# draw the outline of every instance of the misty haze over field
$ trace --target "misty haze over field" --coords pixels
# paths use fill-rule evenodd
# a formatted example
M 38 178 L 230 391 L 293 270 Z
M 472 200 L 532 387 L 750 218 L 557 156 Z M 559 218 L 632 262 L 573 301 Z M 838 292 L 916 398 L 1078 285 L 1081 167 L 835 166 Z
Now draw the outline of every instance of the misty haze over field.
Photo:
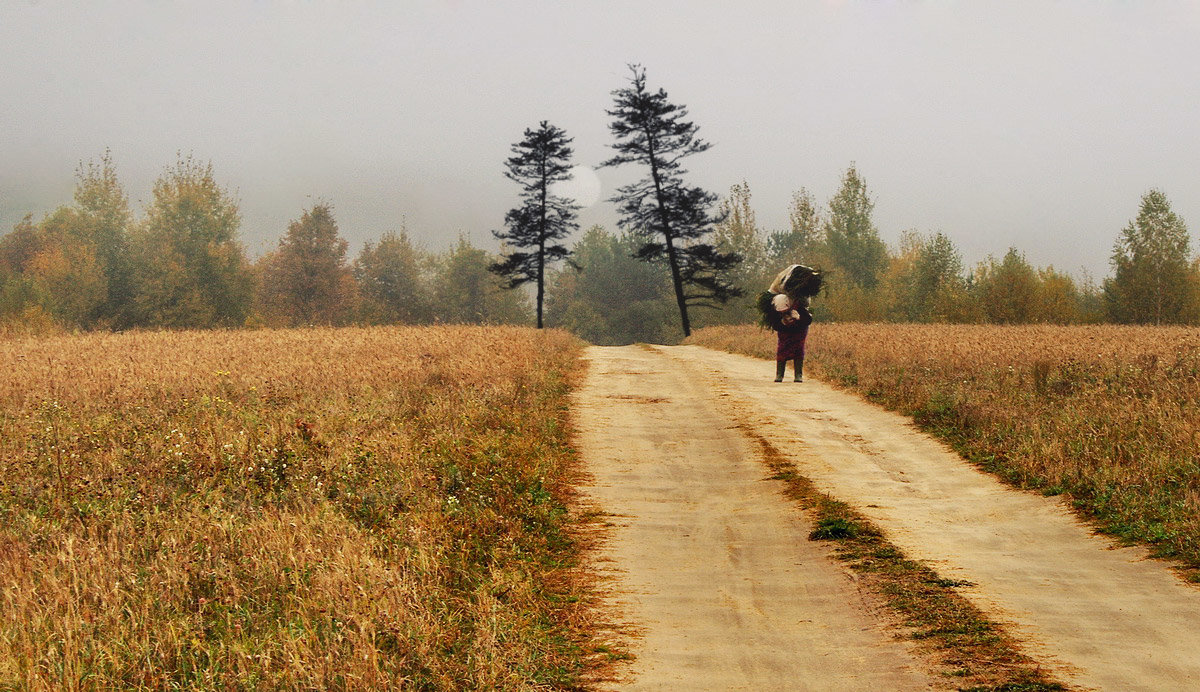
M 894 244 L 902 230 L 943 231 L 959 246 L 968 265 L 1016 245 L 1032 263 L 1104 276 L 1116 234 L 1136 215 L 1142 193 L 1160 187 L 1194 232 L 1200 225 L 1200 187 L 1195 170 L 1200 151 L 1200 4 L 1189 2 L 744 2 L 339 2 L 12 2 L 0 6 L 0 233 L 31 211 L 36 219 L 70 200 L 76 166 L 110 150 L 124 187 L 139 211 L 155 178 L 183 152 L 212 162 L 218 181 L 241 199 L 243 241 L 253 255 L 273 247 L 290 222 L 317 199 L 332 203 L 342 233 L 354 249 L 405 222 L 413 239 L 438 252 L 463 233 L 487 247 L 518 191 L 502 174 L 504 160 L 524 129 L 546 118 L 575 138 L 576 163 L 594 166 L 611 154 L 606 111 L 635 61 L 647 67 L 651 84 L 687 106 L 713 150 L 688 161 L 691 181 L 724 196 L 735 182 L 748 181 L 761 227 L 783 229 L 792 192 L 804 186 L 822 203 L 836 191 L 842 172 L 854 161 L 877 201 L 875 219 L 884 240 Z M 601 202 L 583 211 L 580 222 L 616 228 L 613 205 Z M 603 199 L 633 172 L 599 170 Z

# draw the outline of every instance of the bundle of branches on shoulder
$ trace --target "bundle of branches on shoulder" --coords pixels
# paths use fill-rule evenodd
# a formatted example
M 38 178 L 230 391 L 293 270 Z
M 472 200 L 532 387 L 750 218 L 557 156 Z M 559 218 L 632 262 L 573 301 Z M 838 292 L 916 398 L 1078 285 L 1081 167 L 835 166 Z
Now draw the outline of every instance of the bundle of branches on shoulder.
M 762 326 L 777 331 L 798 331 L 806 328 L 813 320 L 808 308 L 809 300 L 820 292 L 823 281 L 822 271 L 807 266 L 797 264 L 790 266 L 781 272 L 772 283 L 769 289 L 759 294 L 757 301 Z M 790 309 L 781 311 L 776 297 L 786 294 Z M 799 314 L 799 319 L 789 318 L 792 310 Z

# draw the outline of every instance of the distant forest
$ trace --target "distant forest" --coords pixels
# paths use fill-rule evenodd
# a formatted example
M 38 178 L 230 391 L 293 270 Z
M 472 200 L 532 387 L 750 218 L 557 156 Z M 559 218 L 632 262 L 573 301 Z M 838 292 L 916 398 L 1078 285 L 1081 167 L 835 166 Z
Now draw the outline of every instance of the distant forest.
M 320 203 L 299 211 L 272 251 L 252 261 L 241 244 L 238 202 L 216 180 L 211 165 L 183 156 L 158 178 L 147 206 L 136 217 L 109 156 L 80 167 L 73 201 L 36 220 L 29 214 L 0 239 L 0 334 L 85 330 L 229 328 L 317 325 L 467 323 L 534 324 L 536 308 L 532 293 L 496 272 L 506 258 L 475 247 L 464 236 L 442 253 L 416 247 L 403 227 L 383 234 L 351 258 L 330 204 Z M 749 186 L 738 183 L 720 201 L 708 241 L 720 252 L 741 257 L 741 262 L 724 270 L 722 280 L 741 294 L 717 306 L 696 305 L 692 312 L 692 326 L 756 322 L 754 298 L 783 266 L 798 262 L 823 269 L 827 288 L 813 303 L 818 321 L 1200 324 L 1200 265 L 1192 253 L 1188 231 L 1159 190 L 1146 192 L 1125 229 L 1115 229 L 1111 275 L 1098 283 L 1047 267 L 1032 267 L 1017 248 L 967 267 L 951 238 L 943 233 L 904 232 L 895 248 L 883 243 L 872 218 L 874 202 L 863 177 L 852 164 L 845 173 L 838 193 L 821 205 L 803 188 L 793 196 L 789 228 L 769 232 L 757 226 Z M 594 343 L 675 342 L 682 337 L 670 273 L 664 262 L 635 258 L 645 243 L 633 229 L 617 233 L 596 226 L 577 234 L 566 261 L 547 267 L 545 275 L 545 326 L 566 328 Z

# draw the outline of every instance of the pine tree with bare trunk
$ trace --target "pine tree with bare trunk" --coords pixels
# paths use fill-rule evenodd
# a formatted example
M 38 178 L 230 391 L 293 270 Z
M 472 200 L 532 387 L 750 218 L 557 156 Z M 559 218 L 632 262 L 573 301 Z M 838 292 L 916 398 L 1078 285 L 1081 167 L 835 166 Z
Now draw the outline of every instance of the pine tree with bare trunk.
M 613 91 L 615 107 L 607 112 L 612 118 L 610 129 L 617 141 L 612 146 L 618 153 L 601 165 L 641 164 L 648 169 L 646 178 L 621 187 L 612 199 L 619 207 L 621 228 L 639 235 L 644 241 L 634 256 L 641 260 L 654 263 L 665 261 L 669 268 L 685 338 L 692 332 L 687 309 L 690 304 L 714 307 L 740 295 L 741 291 L 731 283 L 727 274 L 743 260 L 738 253 L 720 251 L 705 239 L 721 218 L 709 212 L 719 197 L 700 188 L 684 185 L 682 160 L 688 156 L 706 151 L 712 146 L 697 137 L 698 126 L 686 119 L 688 112 L 685 107 L 671 103 L 665 90 L 650 91 L 647 86 L 645 69 L 632 64 L 630 86 Z
M 522 205 L 509 211 L 505 218 L 506 231 L 493 231 L 495 237 L 521 249 L 506 253 L 502 260 L 491 265 L 490 270 L 506 278 L 508 288 L 515 288 L 529 282 L 536 282 L 536 301 L 537 327 L 542 329 L 546 264 L 567 258 L 571 251 L 557 242 L 578 228 L 576 217 L 579 206 L 571 200 L 554 194 L 551 187 L 570 178 L 571 138 L 561 129 L 541 120 L 538 130 L 526 129 L 523 140 L 511 146 L 513 156 L 507 159 L 505 176 L 521 185 Z

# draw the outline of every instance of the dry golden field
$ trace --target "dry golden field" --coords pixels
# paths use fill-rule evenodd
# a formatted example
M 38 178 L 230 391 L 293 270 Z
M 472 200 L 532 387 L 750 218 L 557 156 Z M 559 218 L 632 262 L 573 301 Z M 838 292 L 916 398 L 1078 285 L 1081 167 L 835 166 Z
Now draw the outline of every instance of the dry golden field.
M 581 586 L 566 575 L 577 550 L 564 529 L 573 458 L 566 441 L 566 393 L 581 343 L 564 332 L 501 328 L 437 327 L 84 335 L 0 341 L 0 679 L 0 689 L 519 689 L 568 688 L 576 684 L 587 643 L 582 631 Z
M 810 331 L 806 367 L 829 381 L 860 392 L 876 402 L 908 414 L 978 464 L 1017 485 L 1052 494 L 1067 493 L 1077 507 L 1110 532 L 1125 539 L 1149 543 L 1160 556 L 1176 558 L 1195 572 L 1200 560 L 1200 329 L 1176 327 L 817 324 Z M 755 326 L 707 328 L 694 334 L 689 343 L 774 359 L 775 336 Z

